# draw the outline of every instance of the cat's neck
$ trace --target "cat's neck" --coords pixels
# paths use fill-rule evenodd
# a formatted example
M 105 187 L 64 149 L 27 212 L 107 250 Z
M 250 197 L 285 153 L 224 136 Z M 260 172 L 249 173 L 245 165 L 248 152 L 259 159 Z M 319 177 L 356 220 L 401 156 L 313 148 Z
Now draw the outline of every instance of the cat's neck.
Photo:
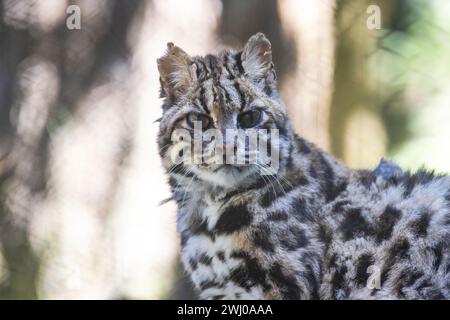
M 311 190 L 316 190 L 310 196 L 317 200 L 317 205 L 320 206 L 324 201 L 328 202 L 334 199 L 347 182 L 351 174 L 351 170 L 346 167 L 339 161 L 313 144 L 297 136 L 294 136 L 286 156 L 280 159 L 280 164 L 278 172 L 272 176 L 257 174 L 251 175 L 238 184 L 229 186 L 218 185 L 194 177 L 178 181 L 178 185 L 181 189 L 183 196 L 181 200 L 185 202 L 187 197 L 200 199 L 206 197 L 215 201 L 227 200 L 231 197 L 250 190 L 261 188 L 268 185 L 280 189 L 279 191 L 285 192 L 293 185 L 297 185 L 303 183 L 312 185 Z
M 251 203 L 256 203 L 263 208 L 274 210 L 281 203 L 276 201 L 287 196 L 292 201 L 292 193 L 295 193 L 295 197 L 303 207 L 303 211 L 308 213 L 303 219 L 309 223 L 315 224 L 320 220 L 319 213 L 325 204 L 334 200 L 341 192 L 345 190 L 352 172 L 338 161 L 312 144 L 297 137 L 292 144 L 289 157 L 282 159 L 279 172 L 272 178 L 267 177 L 246 181 L 241 185 L 234 188 L 224 188 L 220 186 L 216 186 L 196 178 L 186 179 L 184 184 L 172 183 L 173 197 L 178 205 L 177 228 L 181 235 L 182 246 L 190 235 L 204 234 L 214 238 L 220 218 L 228 214 L 224 208 Z

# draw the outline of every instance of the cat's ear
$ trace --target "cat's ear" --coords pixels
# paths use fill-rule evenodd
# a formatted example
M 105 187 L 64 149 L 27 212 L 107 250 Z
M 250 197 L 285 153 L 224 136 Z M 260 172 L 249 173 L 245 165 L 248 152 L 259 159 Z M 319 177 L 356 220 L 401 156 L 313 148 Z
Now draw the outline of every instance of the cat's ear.
M 263 33 L 257 33 L 251 37 L 247 42 L 242 52 L 241 59 L 243 68 L 245 72 L 245 75 L 256 81 L 266 78 L 269 73 L 273 73 L 272 51 L 270 42 Z
M 158 69 L 160 74 L 161 90 L 161 95 L 170 99 L 173 100 L 186 93 L 195 80 L 195 65 L 192 61 L 191 57 L 183 50 L 172 43 L 168 43 L 166 54 L 157 60 Z

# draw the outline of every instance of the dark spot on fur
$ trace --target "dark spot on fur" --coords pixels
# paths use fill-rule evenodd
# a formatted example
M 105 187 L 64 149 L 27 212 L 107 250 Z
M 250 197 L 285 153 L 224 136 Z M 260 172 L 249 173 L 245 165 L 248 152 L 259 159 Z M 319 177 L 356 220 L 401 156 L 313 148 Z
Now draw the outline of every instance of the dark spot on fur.
M 376 239 L 377 243 L 390 239 L 392 235 L 392 232 L 396 223 L 401 217 L 402 213 L 400 211 L 389 205 L 388 205 L 382 214 L 380 215 L 376 233 Z
M 257 229 L 252 232 L 252 238 L 255 245 L 263 250 L 267 252 L 273 252 L 274 250 L 274 245 L 270 240 L 270 231 L 268 226 L 266 225 L 260 225 Z
M 420 291 L 424 289 L 432 286 L 432 285 L 429 279 L 424 279 L 416 289 L 418 291 Z
M 271 221 L 284 221 L 288 220 L 289 217 L 287 213 L 279 211 L 277 211 L 268 214 L 267 219 Z
M 405 286 L 408 287 L 413 286 L 422 276 L 423 278 L 424 273 L 419 271 L 413 271 L 409 272 L 409 277 L 407 282 L 405 282 Z
M 182 175 L 186 177 L 191 177 L 191 178 L 195 175 L 192 173 L 187 171 L 185 167 L 182 163 L 176 165 L 171 169 L 171 173 Z
M 202 85 L 200 89 L 200 93 L 199 100 L 201 108 L 203 109 L 205 113 L 209 114 L 210 113 L 210 109 L 209 111 L 208 106 L 205 97 L 205 89 L 203 85 Z
M 243 259 L 247 257 L 249 257 L 249 253 L 245 251 L 241 250 L 237 251 L 233 251 L 230 255 L 231 258 L 239 259 Z
M 291 176 L 287 177 L 287 180 L 278 180 L 278 182 L 272 182 L 272 184 L 263 195 L 260 202 L 261 206 L 265 208 L 271 206 L 274 201 L 283 196 L 294 190 L 300 186 L 305 186 L 309 184 L 308 179 L 301 173 L 299 172 Z M 270 179 L 276 179 L 272 177 L 266 176 Z
M 407 257 L 410 246 L 409 242 L 405 239 L 402 239 L 394 244 L 390 249 L 389 252 L 389 259 L 395 259 L 399 260 L 403 259 Z
M 403 183 L 405 188 L 404 195 L 405 197 L 409 196 L 417 185 L 423 185 L 427 184 L 439 176 L 437 176 L 433 173 L 435 172 L 424 171 L 426 170 L 421 170 L 414 174 L 412 174 L 409 172 L 405 173 L 403 177 Z
M 388 255 L 384 264 L 381 274 L 381 286 L 388 279 L 389 273 L 393 265 L 397 262 L 407 258 L 410 246 L 410 243 L 405 239 L 400 239 L 392 245 L 388 251 Z
M 295 135 L 295 139 L 298 151 L 303 154 L 308 154 L 311 152 L 311 148 L 309 147 L 307 143 L 304 139 L 299 137 L 300 136 Z
M 168 181 L 170 186 L 171 186 L 172 190 L 178 185 L 177 181 L 176 180 L 173 176 L 170 176 Z
M 446 297 L 440 289 L 437 288 L 433 288 L 428 291 L 427 296 L 426 298 L 429 300 L 446 300 Z
M 367 170 L 360 170 L 358 179 L 361 184 L 365 187 L 368 188 L 376 181 L 376 177 L 372 175 L 372 172 Z
M 414 285 L 418 280 L 420 278 L 423 276 L 423 273 L 417 271 L 410 268 L 406 268 L 402 270 L 397 278 L 394 283 L 394 291 L 396 292 L 398 296 L 403 298 L 406 296 L 405 291 L 410 287 Z
M 347 272 L 347 268 L 344 264 L 343 266 L 338 267 L 333 276 L 331 281 L 333 294 L 336 299 L 342 299 L 348 296 L 348 287 L 346 283 L 345 276 Z
M 443 256 L 444 245 L 442 243 L 438 243 L 438 244 L 432 247 L 431 249 L 433 253 L 433 263 L 432 265 L 434 270 L 437 272 L 442 262 Z
M 235 282 L 237 284 L 247 290 L 250 290 L 251 288 L 254 284 L 250 279 L 250 275 L 247 269 L 243 266 L 239 266 L 231 270 L 229 277 L 231 281 Z
M 404 290 L 402 289 L 406 289 L 405 283 L 409 282 L 409 277 L 411 276 L 411 272 L 410 268 L 406 268 L 402 270 L 401 270 L 399 274 L 399 275 L 395 281 L 394 291 L 396 292 L 398 296 L 404 298 L 405 296 Z
M 309 172 L 311 176 L 313 179 L 317 179 L 318 178 L 318 174 L 316 169 L 314 163 L 311 163 L 310 167 L 309 168 Z
M 347 181 L 342 181 L 336 186 L 332 188 L 328 188 L 328 192 L 326 194 L 326 201 L 329 202 L 333 201 L 334 200 L 342 193 L 347 189 L 348 183 Z
M 229 55 L 231 54 L 227 53 L 224 57 L 224 66 L 228 74 L 227 79 L 230 80 L 234 80 L 235 78 L 234 74 L 233 73 L 229 68 L 228 62 L 229 60 Z
M 296 250 L 303 247 L 307 246 L 309 242 L 306 236 L 305 231 L 297 227 L 290 227 L 287 232 L 280 237 L 280 243 L 282 247 L 290 251 Z
M 202 219 L 198 213 L 195 213 L 191 221 L 190 227 L 190 231 L 191 231 L 193 235 L 198 235 L 200 234 L 205 235 L 213 239 L 215 239 L 215 237 L 214 233 L 208 230 L 207 220 Z
M 318 164 L 320 169 L 321 175 L 320 183 L 321 185 L 321 189 L 324 194 L 327 201 L 331 201 L 328 199 L 334 199 L 335 197 L 335 181 L 334 183 L 335 176 L 334 172 L 331 166 L 328 162 L 327 160 L 322 153 L 318 153 L 317 157 L 318 159 Z M 346 184 L 345 187 L 346 189 Z
M 218 220 L 214 230 L 219 234 L 223 233 L 228 234 L 238 231 L 248 226 L 252 222 L 253 218 L 251 214 L 248 210 L 245 204 L 241 204 L 236 206 L 230 206 L 225 209 Z
M 391 186 L 395 187 L 399 185 L 402 181 L 402 176 L 396 175 L 391 175 L 393 176 L 385 177 L 384 176 L 385 183 L 386 181 L 387 186 Z
M 325 252 L 327 252 L 331 243 L 332 239 L 332 235 L 331 231 L 328 227 L 328 226 L 324 224 L 320 224 L 318 232 L 319 239 L 324 243 L 325 247 Z
M 328 263 L 329 268 L 336 268 L 337 266 L 337 254 L 335 253 L 329 258 Z
M 261 206 L 264 207 L 268 207 L 276 200 L 278 196 L 275 190 L 269 189 L 263 196 L 261 200 Z
M 211 71 L 215 83 L 217 83 L 221 75 L 222 71 L 221 67 L 219 66 L 219 62 L 218 58 L 214 55 L 210 54 L 207 54 L 205 57 L 206 63 L 208 63 L 209 68 Z
M 311 299 L 315 300 L 319 299 L 319 282 L 313 270 L 313 268 L 310 263 L 305 266 L 306 270 L 304 276 L 307 281 L 308 287 L 311 294 L 310 300 Z
M 243 75 L 245 73 L 244 69 L 242 65 L 242 59 L 241 61 L 242 56 L 242 52 L 239 52 L 234 55 L 235 62 L 236 60 L 235 69 L 237 70 L 238 74 Z
M 364 218 L 361 213 L 361 209 L 355 208 L 357 209 L 352 209 L 348 211 L 344 220 L 341 224 L 339 228 L 342 234 L 345 241 L 351 240 L 357 237 L 373 235 L 374 232 L 372 227 L 369 224 Z
M 246 104 L 246 100 L 243 92 L 240 88 L 240 86 L 238 82 L 234 82 L 234 84 L 233 85 L 236 91 L 240 98 L 240 109 L 242 110 L 244 109 Z
M 264 179 L 260 178 L 256 182 L 245 188 L 239 188 L 235 190 L 230 191 L 222 198 L 217 200 L 222 202 L 225 204 L 231 199 L 235 196 L 240 195 L 248 191 L 260 189 L 266 186 L 266 181 L 265 183 Z
M 414 234 L 419 237 L 426 237 L 427 235 L 427 231 L 429 226 L 430 220 L 430 214 L 427 212 L 423 212 L 419 218 L 411 223 L 410 226 Z
M 231 254 L 232 259 L 233 258 L 241 259 L 244 263 L 235 268 L 230 272 L 230 280 L 243 287 L 244 289 L 249 290 L 255 285 L 260 285 L 264 291 L 270 290 L 271 286 L 267 281 L 267 272 L 263 269 L 255 258 L 250 256 L 247 252 L 243 251 L 236 251 Z
M 214 287 L 219 287 L 220 285 L 219 283 L 212 280 L 204 280 L 206 281 L 202 281 L 199 286 L 200 286 L 201 289 L 204 290 Z
M 218 251 L 217 254 L 218 259 L 223 262 L 225 261 L 225 255 L 223 251 Z
M 374 265 L 375 261 L 372 255 L 367 253 L 362 255 L 358 258 L 358 259 L 356 263 L 356 274 L 355 279 L 356 283 L 360 286 L 365 286 L 369 277 L 368 271 L 367 270 L 370 266 Z
M 202 253 L 199 258 L 199 263 L 201 263 L 205 265 L 210 265 L 212 261 L 212 257 L 208 256 L 206 253 Z
M 271 86 L 269 81 L 266 80 L 264 83 L 265 83 L 264 88 L 263 90 L 266 95 L 270 97 L 271 95 L 272 97 L 273 90 Z
M 450 262 L 448 262 L 445 268 L 445 272 L 446 274 L 450 274 Z
M 304 199 L 300 198 L 295 198 L 291 203 L 291 213 L 299 222 L 303 222 L 307 221 L 311 219 L 311 216 L 308 210 Z
M 346 200 L 342 200 L 335 203 L 333 207 L 333 212 L 338 214 L 344 211 L 344 207 L 350 204 L 350 201 Z
M 276 285 L 280 291 L 284 300 L 297 300 L 301 298 L 300 291 L 301 291 L 294 276 L 289 275 L 284 272 L 283 271 L 280 264 L 276 263 L 269 269 L 269 276 Z
M 181 243 L 181 247 L 184 247 L 186 244 L 189 238 L 189 236 L 187 232 L 185 231 L 183 232 L 181 232 L 180 237 Z
M 197 261 L 192 258 L 189 259 L 189 264 L 191 267 L 194 272 L 197 269 L 198 265 L 197 266 Z

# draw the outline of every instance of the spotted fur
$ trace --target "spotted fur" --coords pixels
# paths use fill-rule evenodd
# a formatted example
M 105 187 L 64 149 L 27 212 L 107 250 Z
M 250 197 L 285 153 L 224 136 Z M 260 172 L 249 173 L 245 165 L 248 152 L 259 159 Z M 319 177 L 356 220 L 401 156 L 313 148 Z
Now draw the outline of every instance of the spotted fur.
M 450 178 L 423 171 L 414 174 L 383 166 L 374 172 L 351 170 L 317 147 L 294 134 L 283 103 L 278 96 L 270 43 L 262 33 L 250 38 L 242 51 L 227 51 L 203 57 L 191 57 L 179 48 L 169 43 L 167 53 L 157 62 L 161 78 L 161 94 L 164 100 L 158 140 L 162 162 L 167 171 L 173 196 L 178 206 L 178 230 L 181 236 L 181 256 L 185 267 L 202 298 L 209 299 L 450 299 Z M 211 117 L 215 129 L 223 130 L 237 127 L 236 116 L 252 108 L 261 108 L 265 116 L 257 128 L 278 128 L 280 133 L 280 169 L 275 175 L 261 176 L 254 166 L 173 164 L 168 153 L 179 143 L 171 140 L 173 129 L 186 127 L 185 117 L 194 111 Z M 380 287 L 367 285 L 378 271 Z

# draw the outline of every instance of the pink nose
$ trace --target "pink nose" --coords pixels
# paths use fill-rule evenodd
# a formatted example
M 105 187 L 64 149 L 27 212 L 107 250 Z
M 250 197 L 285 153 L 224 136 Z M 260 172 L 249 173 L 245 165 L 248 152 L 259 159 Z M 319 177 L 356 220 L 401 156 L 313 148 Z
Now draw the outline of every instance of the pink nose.
M 224 143 L 223 146 L 224 149 L 227 150 L 233 150 L 235 146 L 235 144 L 233 143 Z
M 228 134 L 228 136 L 225 132 L 223 135 L 223 147 L 227 149 L 232 148 L 234 148 L 235 144 L 236 136 L 231 134 Z

